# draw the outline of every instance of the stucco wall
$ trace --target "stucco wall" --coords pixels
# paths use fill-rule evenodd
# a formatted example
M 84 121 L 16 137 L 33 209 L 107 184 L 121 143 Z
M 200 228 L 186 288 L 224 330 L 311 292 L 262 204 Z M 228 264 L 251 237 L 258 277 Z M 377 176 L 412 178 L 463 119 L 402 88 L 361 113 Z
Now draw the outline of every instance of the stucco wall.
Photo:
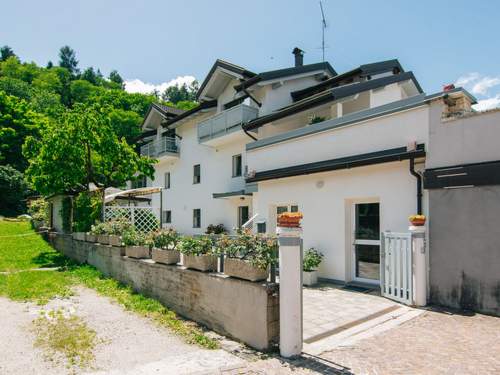
M 429 191 L 429 200 L 431 212 L 430 221 L 430 292 L 431 302 L 454 307 L 475 310 L 500 315 L 500 247 L 499 234 L 500 186 L 485 186 L 481 187 L 458 189 L 438 189 Z
M 106 275 L 114 278 L 130 286 L 135 290 L 155 298 L 179 314 L 207 326 L 217 332 L 240 340 L 257 349 L 268 349 L 272 342 L 277 342 L 279 335 L 279 297 L 275 287 L 268 286 L 264 283 L 254 283 L 217 274 L 200 272 L 186 269 L 180 266 L 172 266 L 155 263 L 151 260 L 139 260 L 120 256 L 120 248 L 72 240 L 70 236 L 50 234 L 50 239 L 54 247 L 70 258 L 93 265 Z

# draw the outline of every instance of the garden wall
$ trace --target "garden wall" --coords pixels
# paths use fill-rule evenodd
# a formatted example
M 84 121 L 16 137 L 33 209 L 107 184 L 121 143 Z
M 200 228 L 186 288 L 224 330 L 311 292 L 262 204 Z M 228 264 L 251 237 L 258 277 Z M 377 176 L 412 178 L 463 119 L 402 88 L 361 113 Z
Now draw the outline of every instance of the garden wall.
M 239 340 L 257 349 L 264 350 L 279 341 L 279 298 L 276 286 L 245 281 L 214 273 L 206 273 L 187 269 L 181 266 L 158 264 L 149 259 L 145 260 L 133 259 L 120 255 L 121 248 L 74 240 L 68 235 L 50 233 L 49 240 L 56 249 L 77 262 L 91 264 L 105 274 L 131 286 L 134 290 L 155 298 L 180 315 L 202 324 L 219 333 Z

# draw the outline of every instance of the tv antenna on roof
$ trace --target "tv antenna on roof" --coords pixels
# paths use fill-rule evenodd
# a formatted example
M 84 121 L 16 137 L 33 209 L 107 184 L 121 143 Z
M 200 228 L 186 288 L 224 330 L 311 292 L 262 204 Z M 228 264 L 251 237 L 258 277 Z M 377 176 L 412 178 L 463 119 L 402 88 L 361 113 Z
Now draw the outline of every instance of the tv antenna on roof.
M 325 59 L 325 30 L 327 27 L 327 25 L 323 8 L 322 3 L 322 1 L 320 0 L 319 3 L 321 11 L 322 19 L 322 60 L 324 63 Z

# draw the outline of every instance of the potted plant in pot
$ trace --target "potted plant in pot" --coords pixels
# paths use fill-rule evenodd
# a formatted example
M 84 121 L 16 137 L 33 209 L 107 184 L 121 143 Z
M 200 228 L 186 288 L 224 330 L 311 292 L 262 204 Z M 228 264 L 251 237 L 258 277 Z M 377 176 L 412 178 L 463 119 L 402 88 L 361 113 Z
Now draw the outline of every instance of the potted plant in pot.
M 133 225 L 125 219 L 116 219 L 108 222 L 108 228 L 107 228 L 109 236 L 109 244 L 113 246 L 117 246 L 119 247 L 123 246 L 122 238 L 122 234 L 133 229 Z
M 188 268 L 203 271 L 217 271 L 217 256 L 214 251 L 212 241 L 209 237 L 184 237 L 179 244 L 179 249 L 183 256 L 183 265 Z
M 125 248 L 125 254 L 127 257 L 140 259 L 143 258 L 150 258 L 150 248 L 148 239 L 145 234 L 134 229 L 131 229 L 123 233 L 122 237 Z
M 426 217 L 427 216 L 418 214 L 419 215 L 411 215 L 409 218 L 410 223 L 414 226 L 424 226 L 426 221 Z
M 323 258 L 323 254 L 315 249 L 311 248 L 305 252 L 303 260 L 303 285 L 310 286 L 317 284 L 317 269 L 321 263 Z
M 257 235 L 252 234 L 249 230 L 239 229 L 236 238 L 231 238 L 227 236 L 222 236 L 218 243 L 219 251 L 225 252 L 224 265 L 224 273 L 232 277 L 253 281 L 267 280 L 270 265 L 277 261 L 276 253 L 277 243 L 275 238 L 267 238 Z
M 90 233 L 96 236 L 96 241 L 94 242 L 97 242 L 101 244 L 108 245 L 109 243 L 109 237 L 107 233 L 108 232 L 108 228 L 107 223 L 99 222 L 98 224 L 92 225 Z
M 298 212 L 285 212 L 283 213 L 278 215 L 278 226 L 283 227 L 296 228 L 300 227 L 300 222 L 303 217 L 302 213 Z
M 180 262 L 180 253 L 177 248 L 179 241 L 179 236 L 177 232 L 173 229 L 169 228 L 169 229 L 159 231 L 153 234 L 152 241 L 152 258 L 154 262 L 165 264 L 176 264 Z

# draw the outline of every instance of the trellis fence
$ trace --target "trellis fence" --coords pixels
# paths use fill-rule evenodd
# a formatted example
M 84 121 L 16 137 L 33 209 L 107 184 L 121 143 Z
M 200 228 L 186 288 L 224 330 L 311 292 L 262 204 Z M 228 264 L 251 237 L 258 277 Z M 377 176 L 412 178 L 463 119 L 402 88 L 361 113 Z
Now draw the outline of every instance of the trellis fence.
M 125 219 L 135 226 L 138 231 L 145 232 L 150 232 L 158 229 L 160 225 L 159 221 L 154 212 L 152 207 L 133 207 L 111 206 L 105 207 L 104 216 L 105 221 L 108 221 L 120 219 Z

